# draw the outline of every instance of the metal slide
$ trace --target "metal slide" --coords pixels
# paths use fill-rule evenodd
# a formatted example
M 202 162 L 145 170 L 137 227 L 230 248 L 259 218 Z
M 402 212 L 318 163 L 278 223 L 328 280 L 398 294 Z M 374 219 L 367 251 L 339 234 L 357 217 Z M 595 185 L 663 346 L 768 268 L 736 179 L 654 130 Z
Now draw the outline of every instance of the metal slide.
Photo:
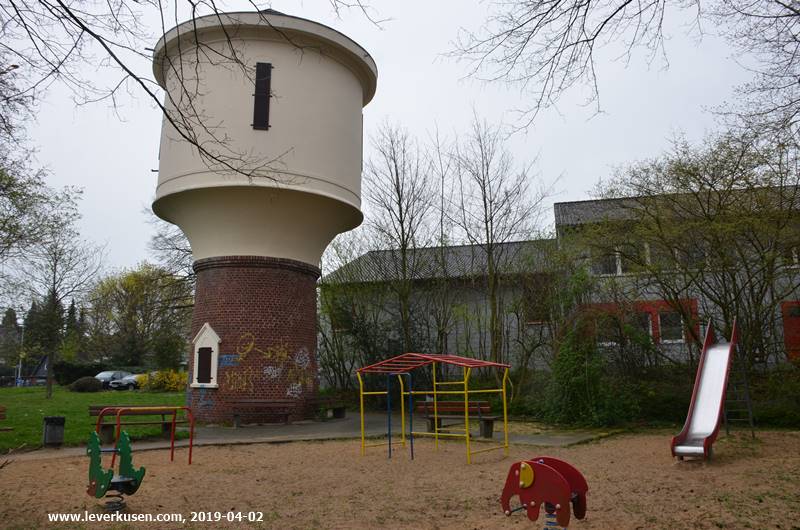
M 713 324 L 709 322 L 694 386 L 693 393 L 686 421 L 681 432 L 672 439 L 671 447 L 672 455 L 682 459 L 686 457 L 697 457 L 710 458 L 712 453 L 712 445 L 717 436 L 724 404 L 728 377 L 738 336 L 737 324 L 734 320 L 731 342 L 715 342 Z

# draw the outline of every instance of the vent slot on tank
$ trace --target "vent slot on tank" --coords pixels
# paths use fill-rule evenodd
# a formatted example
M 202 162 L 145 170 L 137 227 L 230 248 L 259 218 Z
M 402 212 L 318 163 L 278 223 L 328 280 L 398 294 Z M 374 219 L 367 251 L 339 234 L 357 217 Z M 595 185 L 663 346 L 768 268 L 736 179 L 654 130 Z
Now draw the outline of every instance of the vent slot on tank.
M 254 114 L 252 128 L 259 130 L 267 130 L 270 128 L 269 121 L 269 109 L 271 90 L 271 73 L 272 67 L 271 63 L 256 63 L 255 89 L 254 98 Z

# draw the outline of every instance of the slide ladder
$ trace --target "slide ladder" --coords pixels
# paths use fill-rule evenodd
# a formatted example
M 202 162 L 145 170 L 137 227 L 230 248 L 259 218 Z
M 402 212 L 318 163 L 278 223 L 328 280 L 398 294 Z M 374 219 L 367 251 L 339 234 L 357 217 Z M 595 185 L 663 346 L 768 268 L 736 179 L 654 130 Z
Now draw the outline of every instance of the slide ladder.
M 710 458 L 712 454 L 712 446 L 717 437 L 724 405 L 729 374 L 738 336 L 738 328 L 734 319 L 730 342 L 716 342 L 712 322 L 708 324 L 686 422 L 681 432 L 672 439 L 671 447 L 672 455 L 681 459 L 685 457 L 695 457 Z
M 728 385 L 722 421 L 726 431 L 726 435 L 730 434 L 731 424 L 748 424 L 752 439 L 755 439 L 755 433 L 751 397 L 750 393 L 747 363 L 738 348 L 734 352 Z

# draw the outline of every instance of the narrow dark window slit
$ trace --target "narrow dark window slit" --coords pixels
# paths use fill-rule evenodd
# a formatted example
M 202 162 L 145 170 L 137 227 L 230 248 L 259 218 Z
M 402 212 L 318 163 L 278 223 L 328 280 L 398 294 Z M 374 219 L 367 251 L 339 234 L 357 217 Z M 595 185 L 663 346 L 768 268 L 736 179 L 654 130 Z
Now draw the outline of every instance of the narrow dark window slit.
M 198 365 L 197 374 L 197 383 L 203 384 L 207 384 L 211 382 L 211 372 L 212 352 L 212 348 L 208 347 L 202 347 L 198 349 L 197 361 Z
M 271 73 L 272 67 L 271 63 L 256 63 L 255 87 L 254 100 L 254 114 L 252 128 L 260 130 L 265 130 L 269 129 L 269 108 L 271 88 Z

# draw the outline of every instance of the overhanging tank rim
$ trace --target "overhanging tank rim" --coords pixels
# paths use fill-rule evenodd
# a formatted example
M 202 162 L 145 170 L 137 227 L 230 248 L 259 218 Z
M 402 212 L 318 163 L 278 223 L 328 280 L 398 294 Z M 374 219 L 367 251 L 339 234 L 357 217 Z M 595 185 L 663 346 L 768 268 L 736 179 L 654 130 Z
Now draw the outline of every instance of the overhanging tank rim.
M 293 188 L 284 187 L 258 186 L 243 184 L 240 185 L 227 183 L 218 185 L 206 185 L 184 189 L 158 197 L 152 202 L 151 207 L 152 211 L 161 219 L 171 223 L 175 224 L 172 220 L 165 216 L 163 211 L 159 212 L 160 209 L 159 204 L 163 204 L 166 199 L 174 198 L 187 193 L 212 190 L 231 189 L 245 188 L 276 191 L 283 191 L 301 194 L 313 195 L 334 201 L 342 205 L 349 207 L 356 215 L 357 221 L 353 228 L 357 227 L 363 222 L 364 214 L 358 206 L 344 200 L 340 197 L 322 192 L 304 190 Z
M 259 27 L 268 29 L 273 28 L 291 29 L 332 44 L 344 50 L 367 67 L 370 74 L 370 84 L 364 86 L 364 92 L 363 105 L 367 105 L 375 95 L 377 84 L 377 65 L 368 51 L 353 39 L 333 28 L 324 24 L 306 18 L 280 13 L 267 13 L 263 11 L 235 11 L 222 13 L 206 15 L 185 21 L 164 33 L 154 47 L 152 56 L 153 72 L 155 78 L 161 88 L 166 89 L 160 66 L 160 58 L 170 43 L 184 33 L 184 29 L 191 28 L 199 31 L 232 24 L 237 21 L 242 26 Z M 327 38 L 319 33 L 308 31 L 295 27 L 290 27 L 280 24 L 280 19 L 290 19 L 304 22 L 331 32 L 345 42 L 340 42 Z M 262 23 L 268 16 L 269 20 L 268 26 Z M 202 23 L 202 27 L 197 24 Z

